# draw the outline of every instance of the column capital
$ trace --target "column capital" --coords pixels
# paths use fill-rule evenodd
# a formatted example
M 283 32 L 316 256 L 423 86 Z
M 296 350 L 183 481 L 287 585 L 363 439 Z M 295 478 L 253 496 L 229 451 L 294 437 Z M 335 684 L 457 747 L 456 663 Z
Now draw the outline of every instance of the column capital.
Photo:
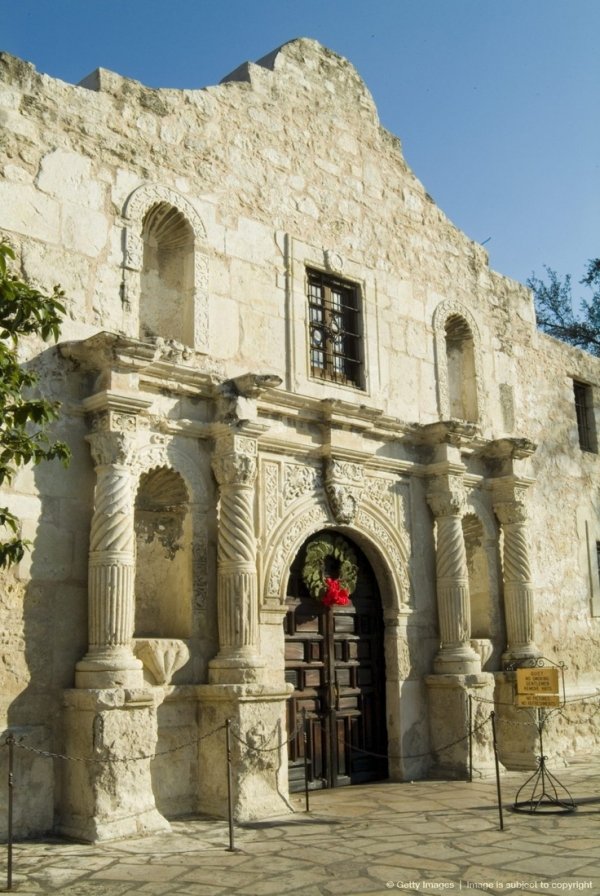
M 86 439 L 90 445 L 93 460 L 96 467 L 108 465 L 125 466 L 130 466 L 135 450 L 135 437 L 131 432 L 100 430 L 91 433 Z
M 526 521 L 528 517 L 526 498 L 527 492 L 533 480 L 515 476 L 504 476 L 490 480 L 489 484 L 492 492 L 493 509 L 503 526 Z
M 461 516 L 466 506 L 466 491 L 463 479 L 460 475 L 449 474 L 444 476 L 437 476 L 431 479 L 427 493 L 427 501 L 433 513 L 435 518 L 450 516 Z

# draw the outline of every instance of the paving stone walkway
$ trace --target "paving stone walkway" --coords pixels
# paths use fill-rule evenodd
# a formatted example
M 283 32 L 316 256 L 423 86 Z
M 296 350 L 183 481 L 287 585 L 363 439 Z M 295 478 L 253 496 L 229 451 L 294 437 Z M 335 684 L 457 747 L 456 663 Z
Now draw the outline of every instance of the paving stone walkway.
M 387 783 L 311 793 L 310 813 L 304 812 L 303 798 L 294 798 L 296 813 L 235 828 L 235 852 L 230 852 L 227 822 L 199 819 L 173 822 L 171 834 L 91 846 L 55 840 L 17 843 L 14 848 L 13 892 L 20 894 L 59 894 L 63 896 L 189 896 L 285 896 L 355 896 L 390 893 L 589 893 L 600 896 L 600 760 L 588 760 L 554 772 L 572 793 L 578 809 L 570 815 L 515 813 L 509 809 L 527 774 L 503 774 L 504 830 L 500 830 L 495 777 L 485 777 L 472 783 L 435 781 L 398 784 Z M 0 887 L 6 884 L 6 852 L 0 860 Z

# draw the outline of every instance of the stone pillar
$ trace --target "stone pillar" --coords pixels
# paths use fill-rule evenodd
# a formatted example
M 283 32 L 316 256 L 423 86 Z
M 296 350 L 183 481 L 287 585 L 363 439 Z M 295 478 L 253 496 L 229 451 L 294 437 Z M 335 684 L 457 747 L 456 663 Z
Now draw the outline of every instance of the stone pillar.
M 88 653 L 76 666 L 75 684 L 82 688 L 143 687 L 142 663 L 133 655 L 132 646 L 135 617 L 135 599 L 134 594 L 135 560 L 134 509 L 132 474 L 128 461 L 132 450 L 131 436 L 123 432 L 97 431 L 88 437 L 96 466 L 97 479 L 90 539 L 88 596 Z
M 515 477 L 510 476 L 492 481 L 494 499 L 493 507 L 502 527 L 503 539 L 503 571 L 505 616 L 507 636 L 507 649 L 503 659 L 508 665 L 512 662 L 538 656 L 539 652 L 534 643 L 534 596 L 530 570 L 527 528 L 527 513 L 524 500 L 527 483 Z
M 442 674 L 450 673 L 463 675 L 481 672 L 481 660 L 470 644 L 471 625 L 468 574 L 466 555 L 462 525 L 462 513 L 465 502 L 464 489 L 460 476 L 438 476 L 432 481 L 427 498 L 435 518 L 437 529 L 436 552 L 436 584 L 441 648 L 434 662 L 434 672 Z
M 213 469 L 220 488 L 220 506 L 218 528 L 218 554 L 217 591 L 219 654 L 210 662 L 210 681 L 215 684 L 232 684 L 256 681 L 264 664 L 258 657 L 258 610 L 256 544 L 254 520 L 254 487 L 257 471 L 257 439 L 227 430 L 216 441 Z

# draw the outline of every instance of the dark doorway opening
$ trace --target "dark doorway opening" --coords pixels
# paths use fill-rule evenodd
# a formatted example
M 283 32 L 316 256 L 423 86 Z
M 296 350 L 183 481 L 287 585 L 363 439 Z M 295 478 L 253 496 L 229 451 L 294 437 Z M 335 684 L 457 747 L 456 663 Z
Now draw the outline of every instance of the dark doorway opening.
M 303 580 L 302 574 L 307 546 L 327 533 L 321 531 L 310 538 L 300 551 L 291 568 L 287 593 L 285 626 L 285 658 L 286 680 L 294 685 L 294 692 L 288 703 L 288 730 L 292 736 L 289 746 L 289 780 L 291 792 L 304 788 L 304 740 L 301 729 L 305 717 L 307 724 L 307 748 L 309 788 L 317 789 L 385 779 L 388 775 L 385 689 L 384 630 L 382 606 L 376 578 L 368 561 L 360 549 L 344 536 L 356 556 L 358 567 L 357 583 L 349 605 L 328 607 L 311 595 Z

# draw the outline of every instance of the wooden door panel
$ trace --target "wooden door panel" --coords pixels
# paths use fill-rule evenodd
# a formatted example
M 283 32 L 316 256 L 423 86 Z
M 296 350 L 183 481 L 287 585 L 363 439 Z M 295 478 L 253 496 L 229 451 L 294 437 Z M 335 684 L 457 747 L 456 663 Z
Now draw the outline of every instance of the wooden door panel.
M 286 642 L 285 655 L 286 679 L 294 685 L 294 693 L 288 704 L 288 729 L 292 737 L 289 747 L 289 769 L 290 791 L 304 788 L 304 741 L 302 732 L 297 733 L 305 710 L 308 735 L 307 752 L 310 788 L 339 786 L 387 777 L 387 741 L 385 723 L 385 672 L 383 658 L 383 623 L 381 605 L 373 574 L 363 558 L 359 568 L 358 585 L 350 606 L 328 609 L 309 595 L 301 580 L 302 551 L 291 571 L 288 592 L 288 610 L 284 626 Z

